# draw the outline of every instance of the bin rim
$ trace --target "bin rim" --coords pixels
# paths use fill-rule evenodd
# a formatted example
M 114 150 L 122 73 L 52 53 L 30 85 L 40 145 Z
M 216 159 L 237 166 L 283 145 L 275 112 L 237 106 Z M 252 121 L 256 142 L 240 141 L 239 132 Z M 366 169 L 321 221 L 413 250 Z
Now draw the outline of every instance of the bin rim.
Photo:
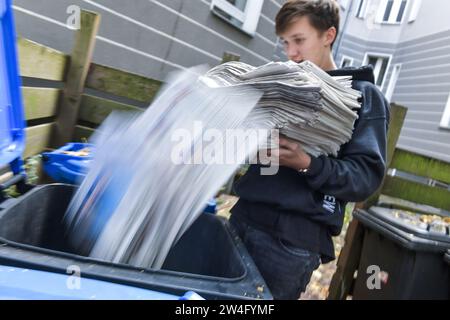
M 450 242 L 444 242 L 425 238 L 420 234 L 416 234 L 404 231 L 396 225 L 391 224 L 375 216 L 369 210 L 357 209 L 354 213 L 354 217 L 360 221 L 365 226 L 372 229 L 377 232 L 400 245 L 409 250 L 417 251 L 438 252 L 443 253 L 450 249 Z
M 228 278 L 211 276 L 194 274 L 190 273 L 167 270 L 157 270 L 148 268 L 138 267 L 122 263 L 114 263 L 106 260 L 59 251 L 16 242 L 0 237 L 0 245 L 6 245 L 11 247 L 49 255 L 58 256 L 75 260 L 80 260 L 103 265 L 112 266 L 142 272 L 158 272 L 172 274 L 181 274 L 185 276 L 195 277 L 196 278 L 209 279 L 233 282 L 241 280 L 247 276 L 247 271 L 244 267 L 244 272 L 240 277 Z M 20 199 L 26 197 L 30 197 L 44 188 L 63 186 L 77 188 L 77 185 L 62 183 L 52 183 L 54 184 L 41 185 L 34 187 L 31 191 L 9 203 L 6 207 L 2 207 L 0 211 L 0 218 L 8 210 L 20 204 Z M 225 228 L 228 238 L 233 236 L 230 232 L 229 228 Z M 216 217 L 223 225 L 225 223 L 224 218 L 220 217 Z M 237 251 L 237 247 L 232 249 Z
M 3 280 L 0 284 L 0 292 L 4 289 L 3 294 L 0 294 L 0 298 L 14 299 L 39 300 L 45 299 L 70 300 L 76 299 L 81 300 L 103 299 L 110 300 L 124 299 L 131 300 L 180 300 L 179 296 L 169 294 L 161 292 L 93 279 L 83 277 L 83 284 L 75 291 L 65 286 L 59 286 L 66 281 L 67 275 L 45 271 L 32 269 L 28 269 L 0 264 L 0 277 L 3 272 Z
M 445 235 L 440 233 L 432 232 L 423 229 L 416 226 L 411 225 L 399 219 L 397 219 L 386 213 L 393 210 L 397 210 L 399 209 L 394 209 L 377 206 L 373 206 L 367 210 L 372 216 L 376 214 L 377 218 L 395 226 L 405 232 L 413 234 L 419 237 L 434 241 L 437 241 L 450 244 L 450 235 Z

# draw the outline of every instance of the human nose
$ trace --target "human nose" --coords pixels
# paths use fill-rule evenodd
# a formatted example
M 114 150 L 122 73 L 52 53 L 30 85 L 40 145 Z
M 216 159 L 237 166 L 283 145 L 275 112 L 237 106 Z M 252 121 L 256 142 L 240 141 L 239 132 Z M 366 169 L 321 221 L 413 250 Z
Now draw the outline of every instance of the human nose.
M 298 48 L 295 47 L 297 46 L 291 45 L 287 45 L 285 51 L 286 49 L 286 54 L 290 60 L 292 60 L 296 62 L 299 62 L 301 59 L 300 54 Z

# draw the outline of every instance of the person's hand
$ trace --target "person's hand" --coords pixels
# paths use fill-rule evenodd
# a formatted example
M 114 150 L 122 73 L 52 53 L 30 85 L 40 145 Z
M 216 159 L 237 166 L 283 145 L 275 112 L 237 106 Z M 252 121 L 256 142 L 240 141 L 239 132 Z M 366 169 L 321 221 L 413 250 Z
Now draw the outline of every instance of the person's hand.
M 284 137 L 280 136 L 279 141 L 279 149 L 271 149 L 270 152 L 272 158 L 278 158 L 278 164 L 281 166 L 285 166 L 297 170 L 308 169 L 310 165 L 311 161 L 311 157 L 304 151 L 298 143 L 294 141 Z

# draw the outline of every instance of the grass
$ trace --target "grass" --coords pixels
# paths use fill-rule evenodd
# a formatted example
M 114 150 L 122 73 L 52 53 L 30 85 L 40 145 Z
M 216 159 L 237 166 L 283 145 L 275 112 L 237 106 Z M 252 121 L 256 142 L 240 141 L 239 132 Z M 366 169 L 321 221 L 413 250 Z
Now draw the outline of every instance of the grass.
M 344 225 L 348 225 L 349 223 L 352 219 L 352 213 L 354 209 L 355 204 L 353 203 L 348 203 L 345 209 L 344 221 Z

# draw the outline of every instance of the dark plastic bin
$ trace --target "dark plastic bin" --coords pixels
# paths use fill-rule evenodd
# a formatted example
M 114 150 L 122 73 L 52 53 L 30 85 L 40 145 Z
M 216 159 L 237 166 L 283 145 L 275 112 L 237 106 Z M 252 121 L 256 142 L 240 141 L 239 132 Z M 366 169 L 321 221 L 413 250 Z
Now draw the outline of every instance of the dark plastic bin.
M 440 299 L 445 300 L 450 298 L 450 269 L 443 260 L 444 253 L 450 248 L 450 238 L 448 228 L 442 232 L 429 231 L 427 227 L 410 225 L 394 217 L 390 209 L 378 207 L 374 207 L 367 210 L 357 210 L 354 215 L 366 228 L 360 262 L 353 294 L 353 299 L 399 299 L 403 300 L 416 299 Z M 370 271 L 369 266 L 377 266 L 380 270 L 381 288 L 369 289 L 367 282 L 374 273 Z
M 447 264 L 449 269 L 450 269 L 450 250 L 448 250 L 444 258 L 444 259 Z
M 143 269 L 127 265 L 115 264 L 78 255 L 76 251 L 72 250 L 65 239 L 62 219 L 75 188 L 73 185 L 53 184 L 37 187 L 17 200 L 0 205 L 0 264 L 66 274 L 67 266 L 76 265 L 80 267 L 82 277 L 130 285 L 181 296 L 187 291 L 192 290 L 207 299 L 273 299 L 253 262 L 234 230 L 225 219 L 212 215 L 202 214 L 170 251 L 162 270 Z

